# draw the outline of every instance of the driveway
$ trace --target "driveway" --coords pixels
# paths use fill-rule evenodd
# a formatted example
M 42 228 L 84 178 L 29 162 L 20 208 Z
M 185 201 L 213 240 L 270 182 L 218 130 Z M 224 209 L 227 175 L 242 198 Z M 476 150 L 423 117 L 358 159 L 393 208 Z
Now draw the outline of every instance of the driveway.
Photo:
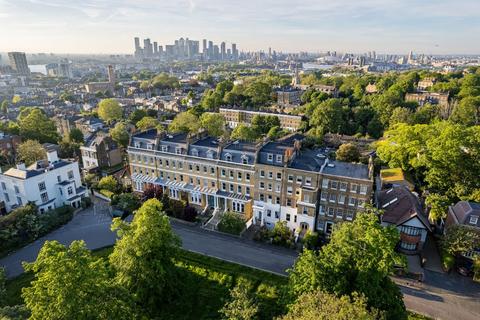
M 408 309 L 439 319 L 458 319 L 467 320 L 480 319 L 480 285 L 468 279 L 455 274 L 449 275 L 425 270 L 425 283 L 418 283 L 403 279 L 395 279 L 404 294 L 404 300 Z M 211 232 L 177 222 L 172 222 L 172 228 L 181 237 L 184 249 L 210 256 L 279 274 L 286 275 L 285 271 L 292 266 L 296 258 L 296 254 L 292 251 L 220 234 L 215 232 Z M 46 240 L 56 240 L 68 246 L 73 240 L 83 239 L 86 243 L 88 248 L 95 249 L 114 244 L 116 235 L 110 231 L 111 218 L 108 214 L 105 206 L 98 203 L 95 207 L 77 213 L 71 222 L 46 236 L 0 260 L 0 265 L 5 266 L 8 278 L 14 277 L 24 272 L 20 261 L 34 261 L 41 247 Z

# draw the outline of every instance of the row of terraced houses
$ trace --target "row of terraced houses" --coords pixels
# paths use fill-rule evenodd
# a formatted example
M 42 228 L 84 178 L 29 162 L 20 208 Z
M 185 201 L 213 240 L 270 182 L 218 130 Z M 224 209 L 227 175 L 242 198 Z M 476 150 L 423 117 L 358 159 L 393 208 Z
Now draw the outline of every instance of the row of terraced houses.
M 337 161 L 328 159 L 328 149 L 314 149 L 302 148 L 303 135 L 293 134 L 278 141 L 265 141 L 258 143 L 239 141 L 224 141 L 201 134 L 190 136 L 184 133 L 169 134 L 159 133 L 153 129 L 132 135 L 128 149 L 134 191 L 142 192 L 148 184 L 160 185 L 171 198 L 181 199 L 202 207 L 210 207 L 219 211 L 228 211 L 240 214 L 253 223 L 271 228 L 279 221 L 285 221 L 289 228 L 301 235 L 308 230 L 317 230 L 329 235 L 334 224 L 340 221 L 351 221 L 371 198 L 373 183 L 371 166 Z

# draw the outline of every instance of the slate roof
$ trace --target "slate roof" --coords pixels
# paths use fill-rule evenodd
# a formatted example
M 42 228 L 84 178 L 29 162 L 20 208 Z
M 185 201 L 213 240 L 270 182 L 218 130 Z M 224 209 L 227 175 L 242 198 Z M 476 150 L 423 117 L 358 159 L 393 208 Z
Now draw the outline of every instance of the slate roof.
M 398 226 L 415 217 L 417 217 L 426 228 L 431 232 L 430 223 L 425 215 L 419 200 L 406 186 L 395 186 L 390 189 L 386 189 L 381 191 L 378 196 L 378 208 L 385 211 L 382 217 L 382 221 Z
M 480 203 L 463 201 L 459 201 L 459 202 L 454 205 L 454 206 L 450 208 L 451 210 L 455 215 L 460 224 L 466 224 L 468 217 L 472 214 L 480 216 Z

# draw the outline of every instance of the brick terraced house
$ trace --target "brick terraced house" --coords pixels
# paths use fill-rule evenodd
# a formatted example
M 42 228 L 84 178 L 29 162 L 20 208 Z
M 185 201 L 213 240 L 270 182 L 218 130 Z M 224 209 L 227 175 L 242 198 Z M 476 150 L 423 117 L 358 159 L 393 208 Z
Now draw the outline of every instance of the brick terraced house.
M 157 130 L 153 129 L 132 135 L 128 151 L 134 191 L 142 192 L 148 184 L 160 185 L 172 198 L 185 200 L 202 207 L 208 206 L 217 210 L 234 212 L 243 215 L 257 225 L 271 228 L 279 221 L 285 221 L 290 229 L 296 231 L 299 236 L 308 230 L 318 230 L 328 235 L 336 222 L 353 220 L 357 211 L 363 209 L 365 203 L 370 202 L 373 182 L 368 165 L 341 162 L 329 160 L 327 156 L 329 150 L 321 149 L 311 150 L 302 148 L 303 135 L 293 134 L 275 142 L 269 141 L 258 143 L 239 141 L 224 141 L 201 134 L 192 137 L 182 133 L 171 134 L 165 133 L 157 134 Z

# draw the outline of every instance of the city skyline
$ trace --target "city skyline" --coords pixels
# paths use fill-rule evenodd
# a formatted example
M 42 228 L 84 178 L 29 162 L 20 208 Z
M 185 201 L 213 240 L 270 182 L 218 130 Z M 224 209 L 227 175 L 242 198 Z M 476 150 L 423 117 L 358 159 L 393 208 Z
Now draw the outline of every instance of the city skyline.
M 411 50 L 428 54 L 480 54 L 480 42 L 471 40 L 471 35 L 480 33 L 480 22 L 476 19 L 480 10 L 480 2 L 472 0 L 449 0 L 429 1 L 368 0 L 354 1 L 340 0 L 333 3 L 321 0 L 306 0 L 297 5 L 291 1 L 243 1 L 241 8 L 232 1 L 208 0 L 193 0 L 170 3 L 160 3 L 150 0 L 133 1 L 129 0 L 90 0 L 79 2 L 60 0 L 0 0 L 0 17 L 4 23 L 0 31 L 0 51 L 50 52 L 61 53 L 131 53 L 131 39 L 137 35 L 145 35 L 161 43 L 170 43 L 182 36 L 197 39 L 207 38 L 217 43 L 224 41 L 241 44 L 242 50 L 250 51 L 267 50 L 269 46 L 279 51 L 292 52 L 304 51 L 315 52 L 330 50 L 346 52 L 362 52 L 372 50 L 379 52 L 403 53 Z

